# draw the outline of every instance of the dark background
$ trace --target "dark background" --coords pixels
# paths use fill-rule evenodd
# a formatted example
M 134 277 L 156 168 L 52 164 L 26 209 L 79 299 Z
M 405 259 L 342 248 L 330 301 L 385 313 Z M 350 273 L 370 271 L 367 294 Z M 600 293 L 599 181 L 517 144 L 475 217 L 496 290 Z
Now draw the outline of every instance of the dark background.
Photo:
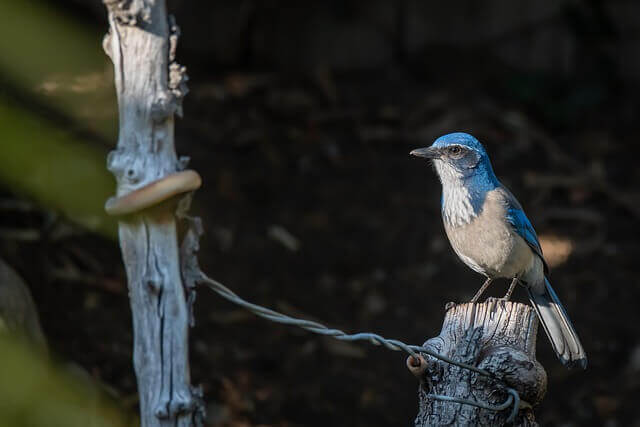
M 538 357 L 549 375 L 548 393 L 536 414 L 541 425 L 640 425 L 636 402 L 640 400 L 639 256 L 640 183 L 637 98 L 640 69 L 640 3 L 633 1 L 468 1 L 448 2 L 353 0 L 315 2 L 246 0 L 228 1 L 168 2 L 182 30 L 177 59 L 189 69 L 191 91 L 184 101 L 184 118 L 176 124 L 176 148 L 205 179 L 191 210 L 203 218 L 206 230 L 199 259 L 204 271 L 251 301 L 352 332 L 371 331 L 416 345 L 438 334 L 447 301 L 468 301 L 484 280 L 458 261 L 446 241 L 439 214 L 440 185 L 430 165 L 407 155 L 412 148 L 430 145 L 437 136 L 454 131 L 470 132 L 486 145 L 498 177 L 516 194 L 535 227 L 552 268 L 550 279 L 576 326 L 590 359 L 588 371 L 567 370 L 556 360 L 544 335 L 539 336 Z M 196 324 L 191 337 L 192 382 L 203 385 L 211 426 L 294 425 L 411 425 L 417 409 L 417 383 L 404 366 L 405 355 L 362 344 L 346 344 L 261 320 L 202 288 L 196 301 Z M 5 184 L 2 200 L 25 202 L 31 209 L 2 211 L 2 230 L 35 230 L 34 240 L 4 234 L 0 252 L 30 285 L 50 347 L 60 360 L 77 363 L 135 410 L 135 380 L 131 359 L 132 337 L 125 278 L 117 241 L 86 229 L 28 191 L 17 191 Z M 34 91 L 0 67 L 6 102 L 104 152 L 115 144 L 115 106 L 106 132 L 92 128 L 91 120 L 47 99 L 48 91 Z M 59 0 L 40 4 L 82 27 L 100 54 L 99 40 L 107 28 L 106 15 L 99 1 Z M 106 61 L 95 87 L 110 87 L 109 65 Z M 501 296 L 508 285 L 501 281 L 492 285 L 490 295 Z M 92 111 L 96 106 L 85 101 L 79 111 Z M 43 51 L 27 53 L 54 57 L 57 52 Z

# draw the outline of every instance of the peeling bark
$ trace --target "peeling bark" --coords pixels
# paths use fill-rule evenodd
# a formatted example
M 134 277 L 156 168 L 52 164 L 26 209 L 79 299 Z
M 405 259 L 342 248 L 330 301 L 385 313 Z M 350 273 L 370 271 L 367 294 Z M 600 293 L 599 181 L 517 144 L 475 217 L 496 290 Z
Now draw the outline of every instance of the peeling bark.
M 200 390 L 191 387 L 188 356 L 188 334 L 190 313 L 181 276 L 174 199 L 158 206 L 121 218 L 119 222 L 119 238 L 127 274 L 134 332 L 134 361 L 140 398 L 141 422 L 143 426 L 202 426 L 204 413 Z M 104 0 L 109 13 L 110 32 L 105 36 L 103 46 L 113 63 L 119 110 L 119 136 L 117 148 L 108 155 L 107 166 L 117 179 L 117 195 L 121 196 L 186 167 L 186 160 L 177 158 L 174 146 L 174 114 L 180 112 L 182 96 L 187 92 L 185 69 L 174 62 L 178 28 L 167 17 L 163 0 Z
M 518 303 L 491 300 L 480 304 L 452 304 L 448 308 L 440 335 L 427 341 L 424 346 L 453 360 L 476 366 L 492 374 L 493 379 L 423 354 L 427 367 L 421 378 L 419 393 L 419 411 L 415 421 L 415 426 L 448 425 L 505 425 L 512 407 L 498 412 L 467 405 L 437 400 L 428 395 L 434 394 L 467 399 L 496 406 L 504 402 L 508 397 L 505 387 L 511 387 L 517 391 L 522 401 L 514 425 L 525 426 L 536 425 L 532 407 L 540 403 L 546 390 L 546 373 L 535 357 L 535 351 L 538 319 L 530 306 Z

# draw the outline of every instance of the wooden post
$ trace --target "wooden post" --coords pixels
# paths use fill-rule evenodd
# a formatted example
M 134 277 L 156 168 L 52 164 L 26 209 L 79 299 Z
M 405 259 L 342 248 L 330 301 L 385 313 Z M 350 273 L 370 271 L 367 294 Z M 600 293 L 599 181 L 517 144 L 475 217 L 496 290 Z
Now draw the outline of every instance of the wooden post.
M 142 426 L 189 426 L 202 425 L 204 412 L 199 391 L 191 387 L 188 354 L 188 333 L 190 313 L 181 276 L 175 214 L 176 200 L 172 198 L 151 208 L 119 217 L 119 238 L 127 274 L 134 332 L 134 364 L 138 382 Z M 178 28 L 170 23 L 166 13 L 164 0 L 103 0 L 109 12 L 110 32 L 105 36 L 103 47 L 113 63 L 119 111 L 119 137 L 116 149 L 108 155 L 107 166 L 117 179 L 117 196 L 121 198 L 185 168 L 187 162 L 177 158 L 174 146 L 174 114 L 180 113 L 182 95 L 186 93 L 185 70 L 174 61 Z
M 419 410 L 415 422 L 415 426 L 448 425 L 505 425 L 513 407 L 500 411 L 487 410 L 474 406 L 435 399 L 429 395 L 439 395 L 469 400 L 495 406 L 508 400 L 507 387 L 515 389 L 521 398 L 520 409 L 513 425 L 521 426 L 536 425 L 532 407 L 540 403 L 546 390 L 546 373 L 535 357 L 536 338 L 538 327 L 538 319 L 531 307 L 523 304 L 492 299 L 484 303 L 475 304 L 469 303 L 458 305 L 449 303 L 440 335 L 428 340 L 424 345 L 431 350 L 459 362 L 473 365 L 490 373 L 493 378 L 441 361 L 425 354 L 421 369 L 412 368 L 408 360 L 409 369 L 420 378 L 421 385 L 419 391 Z

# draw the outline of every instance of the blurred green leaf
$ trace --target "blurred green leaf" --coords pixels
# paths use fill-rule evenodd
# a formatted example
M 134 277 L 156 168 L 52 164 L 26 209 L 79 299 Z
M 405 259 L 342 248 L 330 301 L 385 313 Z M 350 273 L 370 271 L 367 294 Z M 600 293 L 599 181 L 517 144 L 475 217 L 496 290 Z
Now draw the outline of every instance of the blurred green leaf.
M 0 27 L 0 73 L 10 84 L 40 100 L 48 106 L 57 110 L 73 119 L 78 125 L 102 136 L 106 139 L 115 141 L 117 133 L 117 111 L 111 65 L 101 46 L 101 38 L 108 28 L 92 28 L 82 25 L 81 21 L 67 16 L 52 4 L 31 0 L 17 1 L 0 1 L 0 16 L 2 20 Z
M 96 387 L 88 377 L 83 382 L 79 378 L 73 378 L 34 352 L 14 341 L 4 334 L 0 334 L 0 409 L 0 425 L 15 427 L 85 427 L 90 426 L 97 427 L 108 426 L 113 427 L 138 425 L 135 417 L 116 408 L 115 403 Z
M 74 137 L 67 131 L 58 128 L 42 118 L 11 104 L 0 96 L 0 129 L 2 129 L 2 141 L 0 145 L 0 181 L 13 192 L 26 195 L 46 207 L 60 212 L 73 221 L 93 231 L 99 232 L 110 237 L 116 237 L 116 222 L 106 215 L 103 208 L 105 200 L 114 193 L 115 187 L 114 177 L 106 170 L 106 150 L 100 150 L 89 144 Z

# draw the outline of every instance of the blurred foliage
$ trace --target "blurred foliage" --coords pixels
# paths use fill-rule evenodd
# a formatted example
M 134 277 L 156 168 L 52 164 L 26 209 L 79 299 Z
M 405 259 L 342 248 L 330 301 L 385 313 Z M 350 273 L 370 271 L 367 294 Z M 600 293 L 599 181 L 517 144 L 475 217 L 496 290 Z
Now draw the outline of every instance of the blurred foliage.
M 0 1 L 0 15 L 3 23 L 0 27 L 0 75 L 12 85 L 74 120 L 79 126 L 110 140 L 115 140 L 117 133 L 117 109 L 110 63 L 101 46 L 101 37 L 107 28 L 93 30 L 61 12 L 53 6 L 38 1 L 29 0 L 25 1 Z
M 60 212 L 72 220 L 89 229 L 112 237 L 116 235 L 115 221 L 105 215 L 103 207 L 105 200 L 115 191 L 114 179 L 105 167 L 106 152 L 95 148 L 76 138 L 69 132 L 61 129 L 0 97 L 0 127 L 3 131 L 3 141 L 0 145 L 0 181 L 13 192 L 32 198 L 42 205 Z
M 79 375 L 71 375 L 56 367 L 36 353 L 12 340 L 9 336 L 0 333 L 0 376 L 3 380 L 0 384 L 0 425 L 15 427 L 52 427 L 63 426 L 68 427 L 131 426 L 139 424 L 134 416 L 118 409 L 113 402 L 90 381 L 88 377 L 83 378 Z
M 93 29 L 50 5 L 36 1 L 0 2 L 0 14 L 3 18 L 3 24 L 0 28 L 0 77 L 21 99 L 62 115 L 64 123 L 44 115 L 38 108 L 28 108 L 11 102 L 7 96 L 0 94 L 0 127 L 3 133 L 3 142 L 0 146 L 0 179 L 6 188 L 13 192 L 33 199 L 43 206 L 61 213 L 87 229 L 114 237 L 116 233 L 115 222 L 106 216 L 103 209 L 104 202 L 114 192 L 114 180 L 105 168 L 106 150 L 96 149 L 97 144 L 90 144 L 77 135 L 96 135 L 88 138 L 115 141 L 117 133 L 117 109 L 109 60 L 101 48 L 101 36 L 106 29 Z M 66 125 L 74 130 L 61 129 Z
M 104 214 L 103 203 L 115 190 L 114 180 L 105 167 L 106 150 L 98 148 L 79 135 L 89 135 L 90 139 L 115 141 L 117 133 L 117 112 L 109 60 L 101 49 L 101 37 L 106 29 L 92 29 L 50 5 L 35 1 L 3 2 L 0 7 L 3 24 L 0 28 L 0 75 L 4 88 L 0 93 L 0 127 L 3 136 L 0 146 L 0 181 L 11 192 L 30 198 L 48 209 L 55 210 L 88 229 L 115 238 L 115 222 Z M 96 383 L 82 369 L 66 369 L 54 365 L 33 347 L 25 347 L 7 334 L 16 328 L 10 316 L 0 320 L 0 426 L 126 426 L 139 424 L 135 416 L 121 411 Z M 16 102 L 6 94 L 17 94 L 22 102 Z M 55 112 L 58 117 L 46 117 L 47 111 Z

